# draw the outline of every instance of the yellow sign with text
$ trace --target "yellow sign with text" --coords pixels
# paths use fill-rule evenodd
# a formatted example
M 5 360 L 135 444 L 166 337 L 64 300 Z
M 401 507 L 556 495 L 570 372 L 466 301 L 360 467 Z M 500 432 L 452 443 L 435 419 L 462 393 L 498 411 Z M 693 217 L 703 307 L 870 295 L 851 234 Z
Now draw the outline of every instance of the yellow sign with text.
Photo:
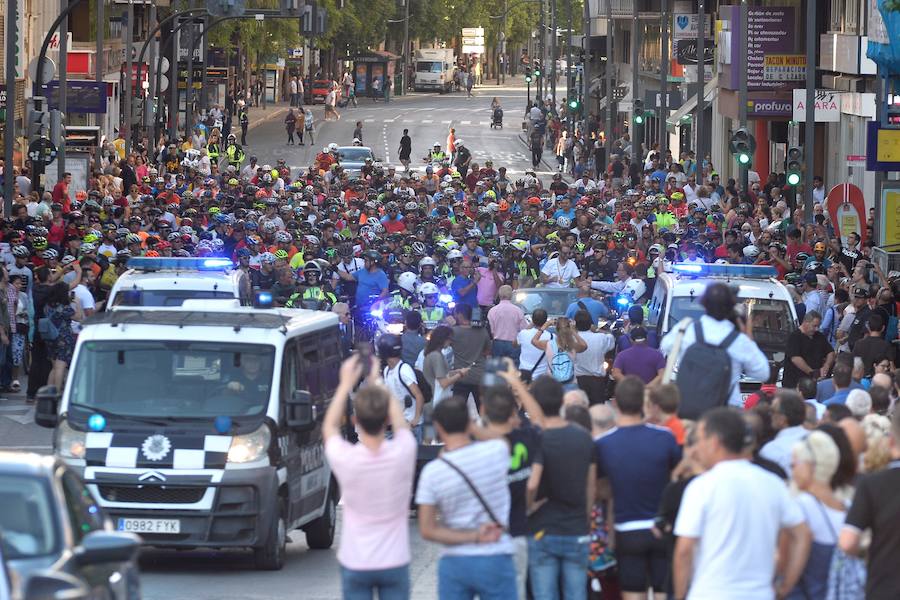
M 883 162 L 900 162 L 900 130 L 884 129 L 879 129 L 877 133 L 877 160 Z
M 887 246 L 900 245 L 900 190 L 894 189 L 887 189 L 882 191 L 882 204 L 881 217 L 884 223 L 884 238 L 881 242 L 880 246 Z

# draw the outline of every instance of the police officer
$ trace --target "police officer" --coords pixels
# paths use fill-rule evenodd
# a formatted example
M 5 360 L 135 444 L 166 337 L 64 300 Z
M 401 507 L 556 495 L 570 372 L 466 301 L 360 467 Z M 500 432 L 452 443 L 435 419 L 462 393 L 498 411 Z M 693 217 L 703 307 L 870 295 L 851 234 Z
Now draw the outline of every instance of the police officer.
M 448 314 L 444 307 L 439 304 L 440 297 L 438 287 L 432 283 L 423 283 L 419 290 L 424 304 L 419 310 L 423 324 L 427 330 L 432 330 L 443 322 L 444 319 Z
M 416 296 L 416 290 L 417 276 L 414 272 L 406 271 L 397 277 L 397 282 L 398 288 L 391 293 L 391 299 L 388 305 L 400 308 L 407 311 L 412 310 L 418 307 L 418 300 Z
M 246 137 L 249 124 L 249 119 L 248 110 L 246 106 L 242 108 L 240 115 L 241 137 L 241 145 L 247 145 Z
M 225 152 L 229 165 L 234 166 L 236 170 L 239 170 L 240 165 L 245 158 L 245 154 L 241 145 L 237 144 L 235 134 L 228 135 Z
M 440 143 L 436 142 L 435 143 L 427 158 L 428 161 L 432 163 L 442 163 L 446 156 L 445 152 L 441 148 Z
M 310 261 L 303 266 L 303 274 L 305 285 L 302 290 L 292 295 L 284 305 L 288 308 L 295 308 L 299 307 L 316 310 L 329 310 L 337 301 L 336 296 L 322 284 L 323 271 L 320 265 L 315 261 Z

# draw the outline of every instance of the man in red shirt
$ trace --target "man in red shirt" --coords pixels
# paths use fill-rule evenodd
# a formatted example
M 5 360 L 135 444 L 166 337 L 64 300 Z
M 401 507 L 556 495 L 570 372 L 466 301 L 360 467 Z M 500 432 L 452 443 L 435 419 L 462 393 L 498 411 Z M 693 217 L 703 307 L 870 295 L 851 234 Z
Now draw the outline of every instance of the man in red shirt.
M 72 179 L 71 173 L 65 172 L 62 179 L 55 185 L 52 194 L 52 198 L 53 202 L 61 204 L 63 208 L 63 213 L 68 213 L 71 209 L 71 202 L 68 193 L 68 189 Z
M 788 239 L 786 255 L 789 261 L 793 263 L 798 253 L 805 252 L 808 256 L 813 254 L 812 248 L 807 244 L 802 242 L 801 232 L 799 228 L 795 227 L 791 227 L 787 233 L 787 241 Z

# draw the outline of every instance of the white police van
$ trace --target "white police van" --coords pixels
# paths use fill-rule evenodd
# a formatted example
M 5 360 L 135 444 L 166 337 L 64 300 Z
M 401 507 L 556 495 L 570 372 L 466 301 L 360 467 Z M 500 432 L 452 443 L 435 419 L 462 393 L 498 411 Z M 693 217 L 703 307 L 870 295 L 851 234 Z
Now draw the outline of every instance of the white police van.
M 302 527 L 310 549 L 330 548 L 334 537 L 339 488 L 324 459 L 321 420 L 336 387 L 341 358 L 337 315 L 297 309 L 264 309 L 240 306 L 237 300 L 189 301 L 178 308 L 150 308 L 102 312 L 87 320 L 78 338 L 71 371 L 60 398 L 53 387 L 39 391 L 36 422 L 55 429 L 54 451 L 77 469 L 120 531 L 139 533 L 147 545 L 178 548 L 252 548 L 258 569 L 279 569 L 283 566 L 288 531 Z
M 753 325 L 753 339 L 768 358 L 773 376 L 780 382 L 786 353 L 787 336 L 798 327 L 796 310 L 788 290 L 777 278 L 775 267 L 748 265 L 693 264 L 675 263 L 664 272 L 658 274 L 648 306 L 648 321 L 650 326 L 655 328 L 660 339 L 686 317 L 696 319 L 706 313 L 699 301 L 708 285 L 715 282 L 725 283 L 734 289 L 739 300 L 738 309 Z M 745 398 L 760 388 L 763 382 L 741 378 L 741 396 Z
M 106 306 L 111 310 L 150 306 L 163 307 L 178 307 L 187 299 L 205 299 L 212 300 L 237 298 L 244 305 L 252 304 L 252 291 L 249 278 L 245 272 L 235 268 L 230 259 L 218 257 L 197 258 L 135 257 L 128 260 L 128 269 L 122 273 L 111 288 Z

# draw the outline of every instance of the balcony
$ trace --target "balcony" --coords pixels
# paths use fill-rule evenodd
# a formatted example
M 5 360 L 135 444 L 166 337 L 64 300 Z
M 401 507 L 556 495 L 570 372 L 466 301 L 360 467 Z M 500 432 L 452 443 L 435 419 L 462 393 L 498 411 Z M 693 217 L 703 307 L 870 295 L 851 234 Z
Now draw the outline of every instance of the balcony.
M 590 8 L 594 17 L 605 18 L 609 7 L 612 11 L 612 15 L 614 19 L 619 19 L 632 18 L 635 3 L 636 1 L 639 14 L 643 17 L 660 14 L 660 2 L 651 0 L 590 0 Z

